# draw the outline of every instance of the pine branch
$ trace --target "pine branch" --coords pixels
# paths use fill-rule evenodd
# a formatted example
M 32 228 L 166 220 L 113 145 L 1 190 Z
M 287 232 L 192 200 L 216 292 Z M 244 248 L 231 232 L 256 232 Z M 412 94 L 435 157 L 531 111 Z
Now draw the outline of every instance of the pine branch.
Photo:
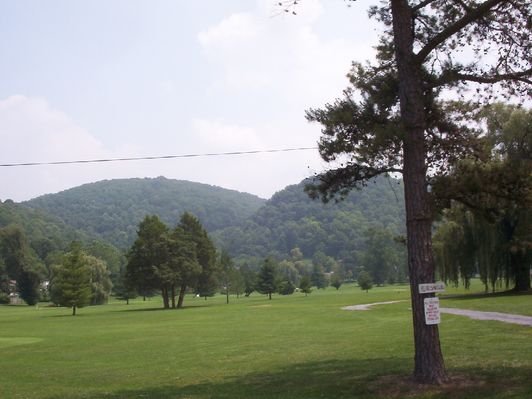
M 435 1 L 436 0 L 425 0 L 412 7 L 412 12 L 414 13 L 425 7 L 431 3 Z
M 436 35 L 421 49 L 415 57 L 415 59 L 419 64 L 423 63 L 426 58 L 433 50 L 452 36 L 471 23 L 479 19 L 492 10 L 492 8 L 508 0 L 488 0 L 468 12 L 461 18 Z
M 469 74 L 465 74 L 448 70 L 443 73 L 431 86 L 432 88 L 442 86 L 453 82 L 462 81 L 467 81 L 479 83 L 490 84 L 510 80 L 518 81 L 532 85 L 532 81 L 530 78 L 532 75 L 532 67 L 524 71 L 502 74 L 487 75 L 485 76 Z

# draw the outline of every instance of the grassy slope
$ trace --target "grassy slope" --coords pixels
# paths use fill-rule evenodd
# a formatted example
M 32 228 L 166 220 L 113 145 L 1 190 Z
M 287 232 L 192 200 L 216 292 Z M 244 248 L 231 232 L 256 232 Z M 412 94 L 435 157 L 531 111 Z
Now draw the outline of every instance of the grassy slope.
M 452 374 L 460 376 L 462 387 L 427 390 L 414 394 L 392 376 L 407 376 L 412 368 L 412 331 L 408 302 L 376 307 L 366 312 L 350 312 L 339 309 L 346 305 L 409 298 L 406 287 L 374 288 L 368 294 L 348 285 L 337 292 L 331 288 L 305 296 L 276 297 L 271 301 L 255 294 L 250 298 L 233 299 L 229 306 L 223 303 L 223 296 L 207 300 L 186 298 L 187 309 L 179 311 L 159 311 L 159 301 L 154 299 L 148 302 L 137 301 L 128 306 L 118 303 L 81 309 L 78 316 L 72 318 L 68 309 L 1 306 L 0 311 L 0 397 L 13 398 L 235 398 L 386 398 L 392 395 L 422 398 L 532 398 L 532 328 L 495 322 L 477 321 L 458 316 L 444 315 L 441 327 L 442 344 L 447 366 Z M 478 308 L 477 299 L 443 300 L 443 306 Z M 532 296 L 511 297 L 518 307 L 531 309 Z M 490 299 L 496 308 L 499 301 Z

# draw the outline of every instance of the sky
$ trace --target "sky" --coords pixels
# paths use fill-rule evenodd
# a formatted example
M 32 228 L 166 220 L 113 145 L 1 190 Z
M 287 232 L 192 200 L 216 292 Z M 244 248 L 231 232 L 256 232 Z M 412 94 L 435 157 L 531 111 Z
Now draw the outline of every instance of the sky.
M 228 152 L 317 146 L 321 126 L 305 121 L 305 110 L 322 106 L 340 96 L 348 84 L 346 77 L 352 62 L 372 58 L 380 26 L 366 17 L 370 1 L 347 2 L 343 0 L 303 0 L 296 10 L 298 15 L 284 14 L 275 1 L 269 0 L 47 0 L 0 0 L 0 164 Z M 168 178 L 199 182 L 250 193 L 266 198 L 287 186 L 326 169 L 316 149 L 297 152 L 93 164 L 14 167 L 0 167 L 0 200 L 23 201 L 41 195 L 104 179 L 164 176 Z

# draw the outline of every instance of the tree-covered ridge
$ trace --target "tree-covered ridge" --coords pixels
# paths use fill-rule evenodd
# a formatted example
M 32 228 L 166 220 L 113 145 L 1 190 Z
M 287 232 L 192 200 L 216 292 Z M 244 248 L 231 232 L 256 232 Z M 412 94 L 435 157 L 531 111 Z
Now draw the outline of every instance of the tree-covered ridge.
M 0 202 L 0 228 L 12 225 L 20 226 L 25 233 L 32 248 L 39 257 L 44 259 L 49 252 L 56 250 L 65 250 L 71 242 L 77 240 L 85 242 L 89 240 L 89 236 L 73 228 L 58 218 L 51 215 L 42 210 L 30 208 L 7 199 L 4 203 Z
M 303 188 L 310 182 L 306 180 L 296 185 L 289 186 L 276 194 L 251 217 L 242 224 L 217 231 L 213 235 L 218 244 L 227 249 L 234 257 L 263 257 L 274 254 L 285 258 L 293 248 L 298 247 L 306 258 L 312 258 L 319 251 L 336 258 L 353 262 L 357 252 L 365 249 L 365 237 L 371 228 L 386 229 L 396 236 L 404 233 L 404 208 L 403 189 L 401 181 L 391 178 L 382 177 L 374 180 L 361 190 L 351 192 L 344 201 L 324 204 L 308 197 Z
M 146 214 L 154 214 L 159 216 L 163 222 L 172 225 L 176 223 L 183 212 L 190 212 L 197 216 L 205 226 L 210 231 L 240 224 L 263 204 L 265 200 L 253 195 L 204 184 L 169 179 L 159 177 L 154 179 L 146 178 L 107 180 L 84 185 L 55 194 L 48 194 L 26 202 L 28 206 L 42 209 L 58 217 L 71 226 L 104 239 L 121 248 L 126 248 L 132 243 L 136 236 L 138 224 Z

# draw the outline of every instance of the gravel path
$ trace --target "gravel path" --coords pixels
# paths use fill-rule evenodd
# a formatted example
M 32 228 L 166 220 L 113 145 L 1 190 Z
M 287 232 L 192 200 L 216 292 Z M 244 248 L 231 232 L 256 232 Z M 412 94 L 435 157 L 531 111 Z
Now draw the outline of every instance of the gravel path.
M 496 312 L 489 312 L 452 308 L 440 308 L 440 312 L 442 313 L 465 316 L 477 320 L 490 320 L 516 324 L 528 326 L 532 326 L 532 317 L 519 315 Z M 359 311 L 365 311 L 370 310 L 371 307 L 377 305 L 382 305 L 405 302 L 403 299 L 399 301 L 391 301 L 357 305 L 343 307 L 342 310 Z
M 473 319 L 482 320 L 492 320 L 522 325 L 528 326 L 532 326 L 532 317 L 512 314 L 503 313 L 495 312 L 487 312 L 453 308 L 440 308 L 440 312 L 449 314 L 465 316 L 469 317 Z
M 366 304 L 356 305 L 343 307 L 342 310 L 349 310 L 354 311 L 352 310 L 363 311 L 370 310 L 370 307 L 377 305 L 393 304 L 394 303 L 405 302 L 404 300 L 401 300 L 397 301 L 393 301 L 381 302 Z

